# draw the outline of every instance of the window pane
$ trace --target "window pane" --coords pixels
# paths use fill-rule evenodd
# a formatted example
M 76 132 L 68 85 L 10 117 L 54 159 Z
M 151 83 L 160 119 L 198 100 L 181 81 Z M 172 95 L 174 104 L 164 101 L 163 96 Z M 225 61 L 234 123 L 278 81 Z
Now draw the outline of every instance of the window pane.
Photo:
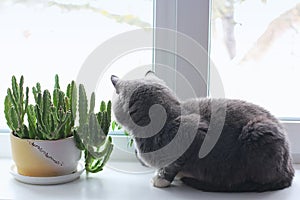
M 25 85 L 32 87 L 37 81 L 40 82 L 43 88 L 53 89 L 54 75 L 59 73 L 61 81 L 61 86 L 65 87 L 68 82 L 76 79 L 79 70 L 85 60 L 93 50 L 104 42 L 112 37 L 125 32 L 139 28 L 152 27 L 153 15 L 153 4 L 152 0 L 102 0 L 95 1 L 81 0 L 63 0 L 57 1 L 53 0 L 33 1 L 22 0 L 14 1 L 5 0 L 0 2 L 0 53 L 1 57 L 0 62 L 0 128 L 6 128 L 6 123 L 3 113 L 4 98 L 6 94 L 6 90 L 10 85 L 10 80 L 12 75 L 20 76 L 24 74 L 25 80 Z M 112 63 L 109 73 L 115 73 L 121 76 L 138 66 L 152 63 L 152 52 L 148 50 L 146 51 L 140 51 L 131 53 Z M 100 99 L 107 99 L 111 98 L 113 89 L 110 82 L 99 83 L 98 88 L 101 93 L 97 92 L 96 96 Z M 110 78 L 106 74 L 104 77 Z
M 268 109 L 278 117 L 300 117 L 300 93 L 299 91 L 300 83 L 300 7 L 299 0 L 274 1 L 270 0 L 257 0 L 253 1 L 247 0 L 213 0 L 211 24 L 211 59 L 215 64 L 222 79 L 225 90 L 225 94 L 227 98 L 234 98 L 243 99 L 261 105 Z

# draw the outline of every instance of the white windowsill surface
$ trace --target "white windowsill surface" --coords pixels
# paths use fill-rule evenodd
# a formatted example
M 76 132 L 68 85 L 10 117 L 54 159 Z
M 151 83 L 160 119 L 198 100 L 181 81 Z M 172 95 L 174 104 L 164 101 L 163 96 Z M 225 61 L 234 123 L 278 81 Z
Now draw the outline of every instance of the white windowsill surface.
M 108 163 L 108 166 L 101 172 L 97 174 L 91 174 L 88 179 L 83 173 L 80 178 L 70 183 L 60 185 L 44 186 L 30 185 L 18 182 L 9 174 L 9 170 L 12 164 L 12 159 L 0 159 L 1 166 L 0 177 L 0 199 L 14 199 L 18 200 L 25 199 L 37 200 L 44 199 L 58 199 L 56 200 L 65 199 L 110 199 L 115 200 L 120 199 L 124 200 L 128 199 L 132 200 L 139 199 L 170 199 L 174 200 L 193 199 L 262 199 L 266 200 L 276 199 L 293 200 L 299 199 L 300 193 L 300 174 L 299 165 L 296 167 L 298 168 L 294 181 L 293 186 L 287 189 L 273 192 L 257 193 L 208 193 L 193 189 L 183 185 L 179 182 L 176 182 L 172 187 L 161 189 L 155 188 L 150 184 L 150 180 L 153 175 L 151 172 L 136 174 L 117 171 L 111 168 L 111 166 L 115 166 L 127 168 L 128 167 L 132 168 L 136 167 L 142 169 L 137 162 L 116 162 Z

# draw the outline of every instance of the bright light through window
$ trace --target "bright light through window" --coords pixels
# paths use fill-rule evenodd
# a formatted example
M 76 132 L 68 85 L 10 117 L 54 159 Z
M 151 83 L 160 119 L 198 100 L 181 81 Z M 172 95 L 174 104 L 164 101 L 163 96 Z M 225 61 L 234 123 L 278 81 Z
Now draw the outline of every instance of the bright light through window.
M 152 0 L 99 0 L 95 1 L 83 0 L 42 0 L 44 1 L 33 0 L 29 1 L 25 0 L 5 0 L 0 2 L 0 67 L 1 71 L 0 76 L 0 129 L 6 127 L 3 111 L 6 89 L 10 87 L 12 74 L 20 78 L 20 74 L 25 76 L 25 85 L 32 87 L 37 81 L 40 82 L 43 88 L 52 89 L 54 82 L 54 75 L 59 73 L 61 80 L 61 85 L 65 87 L 68 82 L 76 79 L 79 70 L 85 60 L 92 51 L 102 43 L 112 37 L 121 33 L 139 28 L 152 27 L 153 15 L 153 4 Z M 133 53 L 113 63 L 111 67 L 116 75 L 123 75 L 136 66 L 147 65 L 152 64 L 152 51 L 140 52 Z M 106 81 L 103 85 L 99 85 L 97 97 L 106 100 L 110 98 L 113 90 L 110 82 Z
M 225 97 L 243 99 L 264 106 L 278 117 L 300 118 L 300 93 L 299 91 L 300 83 L 300 5 L 299 0 L 276 1 L 272 0 L 242 0 L 238 1 L 232 0 L 213 0 L 211 27 L 211 58 L 216 65 L 222 79 L 225 90 Z

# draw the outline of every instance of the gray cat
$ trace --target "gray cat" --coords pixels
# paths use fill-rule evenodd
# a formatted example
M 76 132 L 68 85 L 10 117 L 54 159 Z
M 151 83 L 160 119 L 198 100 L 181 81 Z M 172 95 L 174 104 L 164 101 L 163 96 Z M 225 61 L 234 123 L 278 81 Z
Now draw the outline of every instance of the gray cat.
M 190 186 L 204 191 L 231 192 L 261 192 L 282 189 L 291 186 L 294 175 L 288 140 L 284 129 L 277 119 L 266 110 L 256 105 L 239 100 L 199 98 L 181 102 L 165 84 L 162 80 L 154 77 L 134 80 L 122 80 L 113 75 L 111 79 L 116 90 L 116 94 L 113 100 L 113 111 L 118 122 L 131 133 L 134 138 L 139 158 L 146 164 L 159 169 L 152 182 L 155 187 L 168 187 L 176 176 L 181 177 L 181 181 Z M 212 148 L 204 156 L 200 157 L 202 145 L 207 141 Z M 219 125 L 223 126 L 218 134 Z M 214 138 L 218 139 L 214 143 Z

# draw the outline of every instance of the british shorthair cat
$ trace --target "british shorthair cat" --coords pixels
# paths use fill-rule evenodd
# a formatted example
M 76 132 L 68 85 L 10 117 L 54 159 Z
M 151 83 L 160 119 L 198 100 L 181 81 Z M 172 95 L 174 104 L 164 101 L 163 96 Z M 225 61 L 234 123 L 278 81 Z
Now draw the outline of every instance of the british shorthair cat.
M 284 128 L 275 117 L 262 107 L 240 100 L 200 98 L 191 99 L 186 101 L 180 101 L 170 89 L 159 79 L 152 76 L 134 80 L 122 80 L 113 75 L 111 79 L 116 91 L 113 101 L 113 110 L 117 121 L 133 136 L 139 158 L 147 165 L 157 168 L 157 172 L 152 181 L 154 187 L 168 187 L 176 176 L 180 176 L 182 182 L 192 187 L 205 191 L 228 192 L 261 192 L 281 189 L 291 186 L 294 175 L 289 144 Z M 205 141 L 215 137 L 217 139 L 208 153 L 204 156 L 200 157 L 201 148 Z M 217 128 L 220 123 L 222 127 L 218 136 Z M 217 109 L 213 110 L 215 105 Z

